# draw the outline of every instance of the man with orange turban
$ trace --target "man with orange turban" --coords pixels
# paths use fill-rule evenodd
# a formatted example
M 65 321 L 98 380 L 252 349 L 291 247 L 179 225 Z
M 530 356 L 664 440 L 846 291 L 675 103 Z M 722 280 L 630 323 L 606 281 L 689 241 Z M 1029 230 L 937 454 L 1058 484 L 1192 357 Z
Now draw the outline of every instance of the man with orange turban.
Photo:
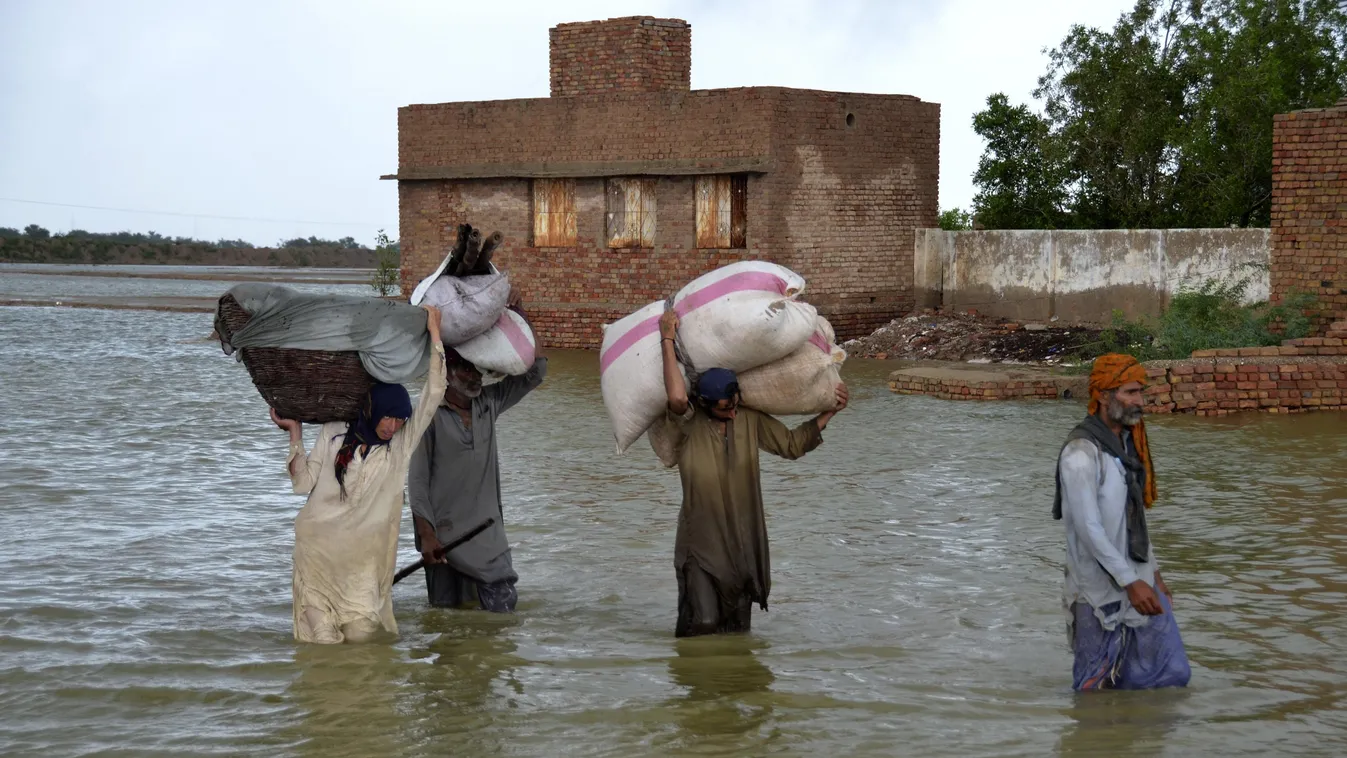
M 1069 435 L 1059 457 L 1053 518 L 1065 521 L 1067 553 L 1063 601 L 1068 618 L 1068 637 L 1074 653 L 1073 686 L 1077 691 L 1097 689 L 1145 689 L 1187 685 L 1191 672 L 1171 606 L 1171 595 L 1158 570 L 1147 527 L 1146 511 L 1157 498 L 1156 482 L 1143 421 L 1145 369 L 1134 357 L 1110 353 L 1095 360 L 1089 382 L 1089 414 Z

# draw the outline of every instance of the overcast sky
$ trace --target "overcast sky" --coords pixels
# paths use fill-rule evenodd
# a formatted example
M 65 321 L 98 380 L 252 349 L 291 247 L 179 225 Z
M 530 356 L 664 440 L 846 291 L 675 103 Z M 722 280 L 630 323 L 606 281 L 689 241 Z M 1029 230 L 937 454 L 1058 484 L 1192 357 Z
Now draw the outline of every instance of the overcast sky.
M 780 0 L 765 2 L 554 0 L 547 2 L 358 1 L 354 0 L 187 2 L 182 0 L 0 0 L 0 226 L 44 225 L 54 231 L 126 229 L 205 238 L 241 238 L 263 245 L 294 236 L 353 237 L 368 244 L 381 226 L 397 237 L 396 186 L 377 177 L 396 170 L 396 107 L 412 103 L 548 96 L 548 27 L 564 22 L 643 14 L 689 20 L 693 36 L 693 89 L 761 85 L 913 95 L 942 105 L 940 207 L 968 206 L 973 194 L 971 176 L 983 148 L 970 120 L 994 91 L 1024 102 L 1047 65 L 1043 49 L 1058 44 L 1072 24 L 1110 27 L 1132 0 Z

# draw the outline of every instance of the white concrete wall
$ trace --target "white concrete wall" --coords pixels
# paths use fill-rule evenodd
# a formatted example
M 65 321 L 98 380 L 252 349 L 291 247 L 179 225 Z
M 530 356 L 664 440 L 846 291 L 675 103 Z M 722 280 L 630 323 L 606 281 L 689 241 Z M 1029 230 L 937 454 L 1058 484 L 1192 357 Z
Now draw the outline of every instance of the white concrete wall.
M 1195 286 L 1210 278 L 1250 277 L 1249 301 L 1266 301 L 1269 291 L 1270 230 L 1266 229 L 1215 229 L 1159 230 L 1077 230 L 1055 231 L 1021 230 L 948 232 L 936 229 L 918 230 L 915 239 L 914 272 L 917 305 L 976 310 L 989 315 L 1026 320 L 1046 320 L 1056 316 L 1068 321 L 1108 322 L 1114 309 L 1132 316 L 1157 316 L 1183 286 Z

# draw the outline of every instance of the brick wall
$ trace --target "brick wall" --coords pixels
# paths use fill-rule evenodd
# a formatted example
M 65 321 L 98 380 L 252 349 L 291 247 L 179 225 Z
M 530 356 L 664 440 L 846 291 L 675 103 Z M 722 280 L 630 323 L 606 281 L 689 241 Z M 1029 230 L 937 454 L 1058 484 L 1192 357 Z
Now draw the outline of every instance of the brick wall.
M 1255 411 L 1292 413 L 1313 410 L 1347 410 L 1347 321 L 1331 324 L 1325 337 L 1290 340 L 1279 346 L 1195 351 L 1189 359 L 1145 363 L 1148 377 L 1145 392 L 1147 413 L 1190 413 L 1202 416 L 1221 416 L 1244 411 Z M 955 372 L 922 373 L 898 370 L 890 378 L 890 390 L 900 394 L 922 394 L 946 399 L 979 400 L 1029 399 L 1063 397 L 1061 377 L 1012 376 L 992 381 L 960 378 Z
M 867 334 L 915 306 L 913 285 L 915 229 L 938 226 L 939 105 L 909 97 L 793 90 L 783 90 L 774 106 L 773 171 L 762 177 L 768 212 L 763 250 L 773 259 L 807 277 L 809 298 L 831 319 L 840 338 L 847 339 Z
M 1054 399 L 1060 396 L 1058 383 L 1049 379 L 1015 379 L 1003 381 L 979 381 L 957 377 L 911 376 L 890 378 L 889 389 L 898 394 L 917 394 L 952 400 L 1009 400 Z
M 1274 117 L 1273 156 L 1273 188 L 1271 225 L 1273 244 L 1271 279 L 1272 301 L 1279 302 L 1294 290 L 1315 294 L 1324 308 L 1317 321 L 1322 327 L 1334 320 L 1347 317 L 1347 225 L 1347 107 L 1299 111 Z
M 1332 357 L 1223 356 L 1148 364 L 1147 411 L 1153 413 L 1192 413 L 1205 416 L 1220 416 L 1243 411 L 1294 412 L 1306 410 L 1347 410 L 1347 358 Z
M 526 99 L 405 106 L 398 111 L 399 177 L 437 179 L 436 169 L 449 171 L 445 176 L 462 176 L 466 167 L 479 167 L 496 176 L 511 175 L 503 172 L 543 164 L 566 164 L 588 168 L 590 175 L 602 175 L 606 166 L 627 162 L 647 162 L 654 168 L 680 161 L 691 167 L 699 161 L 713 166 L 716 160 L 764 157 L 771 155 L 771 117 L 781 90 L 747 88 L 673 93 L 616 93 L 579 97 Z M 539 175 L 521 170 L 520 176 Z
M 646 17 L 627 17 L 598 21 L 562 24 L 550 29 L 550 91 L 553 98 L 616 91 L 685 91 L 690 89 L 691 27 L 683 20 Z
M 528 313 L 545 344 L 556 347 L 595 348 L 602 342 L 602 324 L 612 322 L 653 301 L 667 297 L 699 274 L 755 255 L 752 250 L 698 250 L 695 245 L 695 215 L 692 177 L 665 177 L 656 179 L 656 247 L 647 249 L 608 249 L 605 240 L 605 202 L 603 178 L 581 179 L 576 181 L 577 246 L 565 248 L 540 248 L 531 246 L 530 183 L 527 179 L 506 179 L 400 182 L 400 214 L 403 286 L 405 293 L 437 266 L 453 243 L 457 224 L 465 221 L 488 231 L 501 231 L 505 239 L 492 261 L 509 273 L 526 297 Z M 759 212 L 750 189 L 749 218 Z

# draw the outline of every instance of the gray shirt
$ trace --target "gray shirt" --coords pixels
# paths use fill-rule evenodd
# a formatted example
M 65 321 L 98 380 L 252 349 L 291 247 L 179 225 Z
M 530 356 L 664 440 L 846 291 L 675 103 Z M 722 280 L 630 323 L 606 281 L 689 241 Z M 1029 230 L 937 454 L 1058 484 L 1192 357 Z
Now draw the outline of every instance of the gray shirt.
M 434 525 L 438 540 L 445 545 L 493 516 L 497 521 L 494 525 L 447 555 L 449 565 L 461 573 L 486 583 L 515 578 L 508 555 L 509 547 L 504 528 L 498 456 L 494 425 L 496 418 L 543 382 L 547 368 L 547 358 L 539 358 L 527 373 L 485 387 L 481 395 L 472 401 L 472 428 L 466 428 L 457 410 L 441 405 L 411 459 L 408 481 L 410 506 L 414 514 Z
M 1065 573 L 1064 604 L 1083 602 L 1091 606 L 1104 629 L 1113 630 L 1120 621 L 1128 626 L 1144 626 L 1149 619 L 1131 606 L 1124 587 L 1140 579 L 1153 586 L 1156 567 L 1153 546 L 1145 563 L 1134 562 L 1128 555 L 1126 517 L 1128 491 L 1122 462 L 1105 452 L 1091 440 L 1077 439 L 1067 444 L 1061 452 L 1059 463 L 1067 551 Z

